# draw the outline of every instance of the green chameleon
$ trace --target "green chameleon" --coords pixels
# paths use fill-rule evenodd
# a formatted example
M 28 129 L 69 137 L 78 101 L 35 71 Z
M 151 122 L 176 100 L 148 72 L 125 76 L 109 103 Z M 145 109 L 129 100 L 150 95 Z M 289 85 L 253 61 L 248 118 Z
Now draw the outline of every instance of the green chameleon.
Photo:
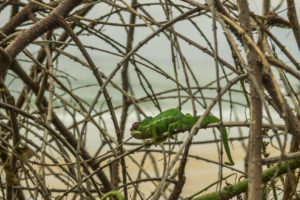
M 200 116 L 193 117 L 190 113 L 184 114 L 177 109 L 169 109 L 159 114 L 153 118 L 151 117 L 147 117 L 141 122 L 137 122 L 133 123 L 131 130 L 131 134 L 134 138 L 139 139 L 144 139 L 153 138 L 154 145 L 162 141 L 158 139 L 164 134 L 162 133 L 168 132 L 169 138 L 173 138 L 174 131 L 180 132 L 183 131 L 187 131 L 191 130 L 194 125 L 200 117 Z M 219 131 L 221 132 L 224 146 L 226 154 L 228 158 L 229 162 L 225 162 L 225 164 L 230 165 L 234 165 L 231 155 L 228 143 L 228 138 L 226 129 L 223 126 Z M 220 122 L 218 118 L 212 115 L 207 115 L 202 122 L 201 126 L 205 126 L 211 123 Z

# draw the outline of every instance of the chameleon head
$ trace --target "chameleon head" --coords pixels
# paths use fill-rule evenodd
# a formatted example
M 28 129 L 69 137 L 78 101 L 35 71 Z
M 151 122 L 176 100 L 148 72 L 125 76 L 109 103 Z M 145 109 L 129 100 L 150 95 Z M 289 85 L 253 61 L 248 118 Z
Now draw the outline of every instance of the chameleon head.
M 130 128 L 131 134 L 134 138 L 140 139 L 143 139 L 143 135 L 142 132 L 137 130 L 140 123 L 141 122 L 134 122 L 132 125 L 131 130 Z
M 132 126 L 130 130 L 130 131 L 134 131 L 137 130 L 138 126 L 139 126 L 140 122 L 134 122 L 132 125 Z

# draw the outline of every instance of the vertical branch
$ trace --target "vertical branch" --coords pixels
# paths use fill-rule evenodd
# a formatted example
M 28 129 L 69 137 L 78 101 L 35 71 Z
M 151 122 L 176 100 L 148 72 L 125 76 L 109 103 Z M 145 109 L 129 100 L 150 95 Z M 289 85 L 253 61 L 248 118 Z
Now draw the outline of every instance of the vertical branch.
M 243 46 L 244 46 L 248 62 L 248 69 L 250 77 L 250 131 L 249 135 L 248 158 L 248 175 L 249 179 L 248 192 L 248 199 L 261 199 L 262 197 L 261 187 L 262 183 L 261 177 L 262 171 L 261 151 L 262 139 L 262 100 L 260 99 L 259 90 L 262 90 L 262 69 L 261 65 L 258 60 L 258 56 L 256 52 L 253 47 L 248 44 L 243 36 Z M 238 0 L 239 12 L 239 19 L 242 27 L 247 35 L 253 40 L 251 29 L 250 18 L 249 13 L 248 2 L 243 0 Z
M 175 79 L 176 83 L 178 99 L 178 109 L 181 110 L 182 104 L 181 95 L 179 87 L 179 83 L 178 74 L 177 68 L 176 59 L 174 48 L 174 41 L 173 43 L 175 36 L 173 37 L 174 34 L 171 32 L 170 31 L 169 36 L 170 45 L 172 60 L 173 66 Z M 171 26 L 170 29 L 173 29 Z
M 215 3 L 217 4 L 221 3 L 219 2 L 209 1 L 209 6 L 212 12 L 212 20 L 214 44 L 214 60 L 216 72 L 217 88 L 217 92 L 219 97 L 218 102 L 219 113 L 220 125 L 220 130 L 222 127 L 222 102 L 221 104 L 222 100 L 220 93 L 221 89 L 220 84 L 220 76 L 218 62 L 218 39 L 217 35 L 216 16 L 216 12 Z M 220 156 L 219 154 L 220 162 L 222 165 L 223 162 L 223 142 L 222 143 L 221 141 Z M 219 180 L 222 180 L 223 178 L 223 168 L 220 164 L 219 169 Z M 220 181 L 219 186 L 219 192 L 221 192 L 222 185 L 222 181 Z M 221 134 L 221 137 L 222 141 L 224 141 L 223 137 L 226 137 Z
M 13 18 L 19 11 L 19 6 L 17 5 L 12 5 L 11 9 L 10 18 Z
M 50 126 L 50 124 L 52 120 L 52 107 L 54 88 L 54 81 L 52 77 L 53 75 L 53 65 L 52 58 L 49 46 L 45 44 L 44 49 L 47 57 L 48 69 L 50 75 L 49 80 L 49 94 L 47 112 L 46 121 L 46 125 Z M 43 141 L 41 149 L 41 163 L 45 163 L 45 156 L 47 143 L 48 135 L 48 130 L 45 128 L 43 137 Z M 41 165 L 40 168 L 40 172 L 42 175 L 41 177 L 42 183 L 46 185 L 45 176 L 45 170 L 44 165 Z M 44 35 L 42 40 L 46 40 L 47 39 Z
M 10 156 L 7 151 L 6 153 L 1 153 L 1 158 L 6 159 L 2 161 L 6 163 L 4 167 L 6 174 L 6 182 L 7 186 L 6 191 L 6 195 L 7 200 L 12 200 L 13 198 L 13 185 L 17 185 L 18 181 L 17 170 L 16 165 L 17 159 L 15 154 L 14 153 Z M 6 101 L 9 105 L 15 106 L 15 102 L 14 98 L 10 93 L 4 82 L 5 74 L 6 73 L 1 73 L 1 72 L 5 72 L 5 67 L 9 66 L 11 62 L 11 60 L 9 57 L 2 48 L 0 48 L 0 98 L 2 98 L 4 102 Z M 17 148 L 18 144 L 20 141 L 19 131 L 16 112 L 15 112 L 11 110 L 7 110 L 8 115 L 9 117 L 9 121 L 11 128 L 12 132 L 13 144 L 13 153 L 15 148 Z
M 172 193 L 170 195 L 168 199 L 171 200 L 175 200 L 179 199 L 179 196 L 182 191 L 184 185 L 186 181 L 185 173 L 185 169 L 187 161 L 187 159 L 192 142 L 192 140 L 190 140 L 185 148 L 184 152 L 182 156 L 178 170 L 178 179 L 176 183 Z
M 122 113 L 120 125 L 120 131 L 123 132 L 125 128 L 125 125 L 127 117 L 128 108 L 130 104 L 129 100 L 127 96 L 123 94 L 123 98 Z M 129 60 L 127 60 L 124 64 L 124 65 L 121 71 L 122 79 L 122 88 L 124 91 L 128 92 L 129 86 L 128 67 L 129 65 Z M 134 26 L 130 26 L 128 31 L 127 38 L 126 53 L 130 52 L 132 49 L 133 42 L 134 38 Z M 135 24 L 136 19 L 136 15 L 132 13 L 131 12 L 129 24 Z M 131 4 L 133 9 L 136 9 L 137 1 L 138 0 L 133 0 Z M 123 137 L 123 136 L 124 135 L 120 136 Z
M 123 94 L 123 101 L 121 118 L 120 127 L 120 131 L 117 135 L 118 144 L 121 144 L 123 140 L 125 125 L 127 118 L 128 113 L 128 109 L 130 105 L 130 101 L 127 96 Z M 128 74 L 129 60 L 127 60 L 124 64 L 124 65 L 121 72 L 122 82 L 122 87 L 124 91 L 128 92 L 129 86 L 129 79 Z M 128 32 L 127 37 L 126 54 L 130 52 L 132 49 L 134 37 L 134 32 L 135 28 L 134 26 L 130 26 Z M 119 181 L 118 162 L 116 162 L 112 164 L 112 182 L 113 186 L 117 186 L 117 185 Z M 122 169 L 123 181 L 123 185 L 125 185 L 126 185 L 126 169 L 125 160 L 121 158 Z M 135 24 L 136 20 L 136 15 L 135 13 L 131 13 L 129 23 L 131 24 Z M 133 10 L 136 10 L 137 6 L 137 0 L 132 0 L 131 5 Z M 124 194 L 126 200 L 127 198 L 127 191 L 126 186 L 124 188 Z M 122 146 L 120 146 L 119 149 L 121 155 L 124 151 Z
M 292 198 L 293 194 L 295 191 L 297 187 L 297 184 L 299 184 L 299 182 L 292 178 L 296 177 L 295 170 L 291 170 L 292 173 L 286 175 L 285 183 L 284 184 L 284 193 L 283 200 L 287 200 Z M 290 146 L 289 153 L 298 152 L 300 150 L 299 145 L 299 144 L 293 136 Z
M 263 3 L 263 16 L 267 16 L 270 12 L 270 0 L 264 0 Z
M 300 49 L 300 28 L 297 16 L 296 8 L 295 5 L 294 0 L 287 0 L 288 10 L 288 16 L 294 35 L 294 36 L 296 40 L 298 47 L 299 51 Z
M 14 195 L 14 193 L 13 186 L 17 185 L 18 181 L 19 182 L 16 165 L 17 161 L 17 158 L 14 152 L 16 152 L 13 150 L 17 149 L 17 147 L 20 141 L 19 131 L 17 119 L 17 113 L 12 110 L 7 110 L 7 111 L 9 118 L 9 122 L 11 127 L 12 133 L 13 143 L 12 156 L 8 155 L 5 161 L 4 167 L 6 174 L 6 182 L 7 186 L 6 191 L 6 196 L 7 200 L 12 200 Z M 13 96 L 12 96 L 1 78 L 0 77 L 0 82 L 1 94 L 3 101 L 5 101 L 10 105 L 15 106 L 15 101 Z

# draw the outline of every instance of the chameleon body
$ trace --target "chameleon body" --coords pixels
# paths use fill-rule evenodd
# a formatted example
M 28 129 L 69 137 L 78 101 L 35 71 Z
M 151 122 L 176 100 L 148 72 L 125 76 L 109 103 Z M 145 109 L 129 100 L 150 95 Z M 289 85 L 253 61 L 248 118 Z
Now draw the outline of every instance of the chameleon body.
M 145 118 L 142 122 L 137 122 L 133 123 L 131 130 L 131 134 L 134 138 L 139 139 L 144 139 L 153 138 L 153 141 L 156 145 L 159 141 L 159 138 L 164 134 L 162 133 L 168 132 L 169 138 L 173 138 L 173 131 L 187 131 L 191 130 L 194 125 L 201 116 L 197 116 L 195 117 L 188 113 L 184 115 L 184 114 L 177 109 L 169 109 L 159 114 L 153 118 L 149 117 Z M 222 135 L 223 142 L 225 151 L 229 161 L 225 163 L 229 165 L 234 165 L 231 155 L 228 143 L 228 137 L 226 129 L 223 126 L 220 130 L 220 127 L 219 130 Z M 218 118 L 212 115 L 207 115 L 202 122 L 200 126 L 205 126 L 211 123 L 220 122 Z

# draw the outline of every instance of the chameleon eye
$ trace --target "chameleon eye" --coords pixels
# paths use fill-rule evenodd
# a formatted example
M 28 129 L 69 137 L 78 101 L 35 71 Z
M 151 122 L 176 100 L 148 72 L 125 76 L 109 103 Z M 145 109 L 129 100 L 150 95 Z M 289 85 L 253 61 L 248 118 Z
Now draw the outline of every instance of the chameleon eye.
M 133 130 L 137 130 L 138 126 L 139 126 L 140 122 L 134 122 L 132 125 L 131 130 L 130 128 L 131 132 Z

